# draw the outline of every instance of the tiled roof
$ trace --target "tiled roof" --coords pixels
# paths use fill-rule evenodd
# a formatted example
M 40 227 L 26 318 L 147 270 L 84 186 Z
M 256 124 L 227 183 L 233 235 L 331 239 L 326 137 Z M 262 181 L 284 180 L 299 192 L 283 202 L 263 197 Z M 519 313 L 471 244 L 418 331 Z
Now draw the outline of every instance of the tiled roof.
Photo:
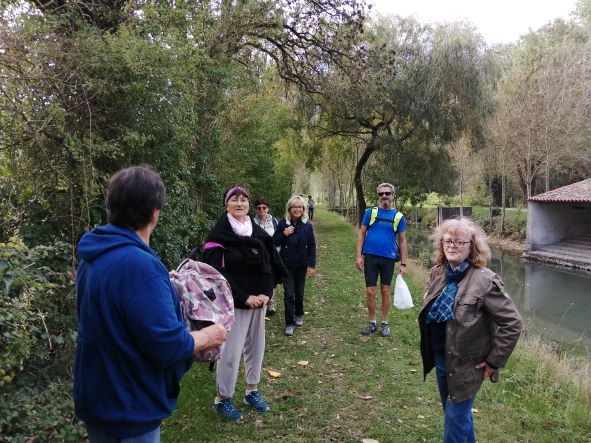
M 546 203 L 591 203 L 591 178 L 565 186 L 537 195 L 529 198 L 529 201 Z

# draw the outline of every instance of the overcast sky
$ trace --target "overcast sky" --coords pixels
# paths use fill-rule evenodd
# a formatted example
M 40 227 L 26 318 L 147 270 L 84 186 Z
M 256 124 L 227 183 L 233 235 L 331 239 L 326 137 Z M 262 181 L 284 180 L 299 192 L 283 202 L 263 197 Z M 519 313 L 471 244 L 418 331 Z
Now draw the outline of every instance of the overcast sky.
M 537 29 L 558 17 L 569 18 L 569 14 L 575 9 L 576 0 L 366 0 L 376 6 L 372 10 L 384 15 L 391 14 L 403 16 L 413 16 L 420 22 L 451 22 L 461 20 L 465 20 L 474 24 L 481 34 L 489 44 L 516 42 L 521 35 Z

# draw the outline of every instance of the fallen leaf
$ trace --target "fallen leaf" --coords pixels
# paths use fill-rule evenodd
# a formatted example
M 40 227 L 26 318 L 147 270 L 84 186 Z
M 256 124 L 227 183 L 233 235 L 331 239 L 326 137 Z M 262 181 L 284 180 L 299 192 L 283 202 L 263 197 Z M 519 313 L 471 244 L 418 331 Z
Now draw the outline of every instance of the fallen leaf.
M 301 360 L 297 362 L 298 365 L 303 366 L 307 366 L 309 363 L 310 362 L 303 360 Z
M 379 443 L 379 441 L 374 439 L 364 439 L 363 438 L 362 443 Z
M 422 415 L 419 415 L 418 417 L 419 419 L 423 419 L 426 417 Z
M 417 373 L 417 369 L 414 369 L 414 368 L 409 371 L 413 374 Z
M 374 397 L 370 395 L 365 395 L 367 396 L 360 396 L 360 399 L 365 400 L 372 400 Z
M 294 397 L 294 392 L 289 389 L 287 389 L 283 392 L 282 397 L 283 399 L 287 398 Z
M 256 419 L 255 422 L 255 428 L 263 428 L 264 426 L 264 424 L 262 420 L 260 419 Z
M 269 376 L 273 378 L 277 378 L 281 376 L 281 373 L 277 371 L 272 370 L 268 370 L 267 372 Z
M 474 413 L 478 413 L 480 411 L 478 409 L 474 408 L 472 408 L 472 412 Z

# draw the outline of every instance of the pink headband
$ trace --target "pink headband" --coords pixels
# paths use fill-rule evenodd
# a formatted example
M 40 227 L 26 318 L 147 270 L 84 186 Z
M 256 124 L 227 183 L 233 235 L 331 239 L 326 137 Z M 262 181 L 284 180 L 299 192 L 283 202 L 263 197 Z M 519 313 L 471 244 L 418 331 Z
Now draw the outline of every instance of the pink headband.
M 230 198 L 234 195 L 241 195 L 241 194 L 245 196 L 250 200 L 250 196 L 249 192 L 245 189 L 239 186 L 235 186 L 226 192 L 224 199 L 224 206 L 227 206 L 227 204 Z

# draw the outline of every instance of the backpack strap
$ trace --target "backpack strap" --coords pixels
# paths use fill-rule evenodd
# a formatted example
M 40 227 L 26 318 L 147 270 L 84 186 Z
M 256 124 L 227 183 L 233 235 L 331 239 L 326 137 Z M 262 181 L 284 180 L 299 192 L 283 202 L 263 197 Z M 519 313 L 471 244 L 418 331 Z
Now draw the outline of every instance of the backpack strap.
M 176 269 L 176 272 L 180 272 L 181 268 L 191 259 L 189 258 L 184 259 L 181 263 L 180 263 Z
M 371 226 L 375 223 L 377 216 L 379 207 L 372 207 L 370 217 L 369 226 Z
M 225 248 L 222 244 L 215 242 L 206 242 L 204 245 L 203 249 L 204 251 L 215 248 L 222 248 L 222 268 L 225 268 L 225 258 L 223 250 L 225 250 Z
M 398 228 L 398 226 L 403 216 L 402 212 L 398 211 L 397 212 L 395 215 L 393 222 L 393 228 L 395 233 L 397 232 Z
M 378 213 L 378 207 L 372 207 L 370 217 L 369 226 L 371 226 L 377 221 L 383 221 L 392 222 L 394 232 L 397 233 L 398 227 L 401 220 L 403 216 L 402 212 L 401 212 L 397 210 L 393 220 L 383 219 L 377 217 Z

